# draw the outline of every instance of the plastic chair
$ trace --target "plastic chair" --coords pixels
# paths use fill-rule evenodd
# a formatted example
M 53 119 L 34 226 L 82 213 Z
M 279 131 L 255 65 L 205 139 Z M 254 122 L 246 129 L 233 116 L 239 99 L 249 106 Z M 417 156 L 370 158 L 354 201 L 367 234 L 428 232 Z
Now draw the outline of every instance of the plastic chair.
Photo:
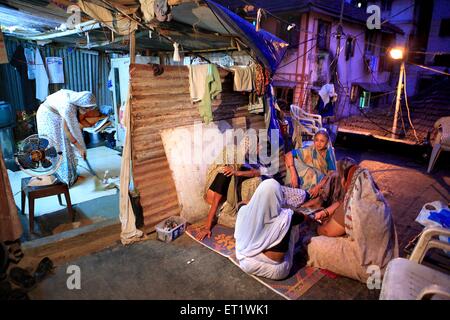
M 389 262 L 385 272 L 380 295 L 380 300 L 408 300 L 440 298 L 450 299 L 450 275 L 421 264 L 424 257 L 428 250 L 432 248 L 438 248 L 446 250 L 450 250 L 450 244 L 434 238 L 437 236 L 450 236 L 450 230 L 439 227 L 427 227 L 423 232 L 409 259 L 401 258 L 397 258 Z
M 431 154 L 427 172 L 430 173 L 432 170 L 442 150 L 443 151 L 450 151 L 450 117 L 442 117 L 434 123 L 434 127 L 438 132 L 436 138 L 432 141 L 433 147 Z
M 306 112 L 296 105 L 292 105 L 290 106 L 292 118 L 297 121 L 300 125 L 301 129 L 301 135 L 305 134 L 310 136 L 314 136 L 317 131 L 322 128 L 322 117 L 319 115 Z

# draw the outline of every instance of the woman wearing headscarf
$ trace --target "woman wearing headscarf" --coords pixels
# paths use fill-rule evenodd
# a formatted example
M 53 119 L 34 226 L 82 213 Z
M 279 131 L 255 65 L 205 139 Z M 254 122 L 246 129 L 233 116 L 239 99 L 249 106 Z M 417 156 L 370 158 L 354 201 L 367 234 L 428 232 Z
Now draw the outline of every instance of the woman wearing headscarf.
M 206 201 L 210 206 L 204 227 L 198 235 L 197 239 L 202 240 L 207 236 L 211 236 L 211 231 L 217 210 L 221 204 L 219 216 L 219 223 L 233 228 L 238 210 L 238 202 L 247 203 L 250 199 L 264 176 L 268 175 L 267 169 L 258 162 L 258 153 L 259 143 L 257 134 L 253 136 L 246 134 L 237 146 L 233 143 L 225 147 L 221 153 L 209 167 L 206 178 L 205 188 L 203 194 Z
M 314 143 L 310 146 L 306 148 L 294 149 L 286 154 L 285 160 L 287 169 L 286 172 L 286 182 L 295 188 L 300 188 L 309 191 L 312 197 L 316 197 L 321 186 L 319 184 L 326 174 L 336 170 L 336 162 L 334 150 L 331 144 L 329 135 L 325 129 L 318 131 L 314 136 Z
M 81 157 L 86 159 L 86 148 L 77 115 L 78 113 L 84 113 L 96 106 L 96 100 L 94 95 L 88 91 L 79 92 L 63 89 L 53 94 L 49 95 L 45 101 L 40 105 L 36 116 L 38 133 L 48 137 L 55 142 L 56 146 L 62 153 L 63 159 L 60 166 L 56 172 L 61 180 L 70 186 L 74 184 L 77 178 L 77 161 L 75 151 L 76 149 Z
M 236 222 L 235 232 L 234 236 L 236 240 L 236 257 L 242 270 L 248 273 L 267 278 L 277 280 L 285 278 L 288 276 L 292 266 L 295 244 L 298 239 L 299 233 L 298 225 L 304 220 L 304 216 L 284 207 L 286 207 L 287 198 L 284 189 L 275 179 L 267 179 L 260 184 L 248 204 L 243 206 L 239 211 Z M 298 189 L 294 189 L 304 193 L 305 191 Z
M 348 277 L 365 282 L 369 275 L 368 266 L 377 266 L 382 275 L 389 261 L 398 256 L 398 246 L 395 228 L 390 208 L 374 181 L 368 170 L 353 164 L 340 170 L 341 181 L 345 194 L 342 201 L 342 209 L 331 215 L 333 223 L 333 232 L 319 232 L 320 236 L 312 237 L 307 247 L 309 259 L 308 264 L 315 267 L 323 268 Z

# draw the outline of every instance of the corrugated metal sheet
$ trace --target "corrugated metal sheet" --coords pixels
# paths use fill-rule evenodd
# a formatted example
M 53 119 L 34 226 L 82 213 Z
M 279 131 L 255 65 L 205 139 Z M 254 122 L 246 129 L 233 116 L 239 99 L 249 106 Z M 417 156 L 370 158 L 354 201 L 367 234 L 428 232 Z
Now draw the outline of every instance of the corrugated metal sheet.
M 97 98 L 98 105 L 112 105 L 112 97 L 111 93 L 107 88 L 107 84 L 109 72 L 109 60 L 108 55 L 102 52 L 81 50 L 70 48 L 65 48 L 48 45 L 39 49 L 43 58 L 52 56 L 63 57 L 65 84 L 51 84 L 48 91 L 52 93 L 60 89 L 68 89 L 76 91 L 88 90 L 93 92 Z M 22 88 L 19 74 L 10 64 L 0 65 L 0 74 L 2 80 L 0 86 L 0 99 L 4 100 L 10 103 L 17 111 L 24 110 L 24 105 Z M 5 42 L 9 58 L 11 58 L 17 48 L 22 42 L 8 37 Z
M 132 115 L 133 173 L 135 184 L 141 195 L 141 202 L 144 212 L 144 223 L 147 228 L 153 227 L 157 223 L 169 216 L 179 214 L 180 210 L 176 191 L 172 176 L 159 132 L 162 129 L 195 124 L 193 123 L 201 121 L 197 107 L 190 102 L 188 73 L 188 69 L 183 66 L 164 66 L 164 73 L 156 78 L 150 65 L 131 65 L 132 102 Z M 212 109 L 215 121 L 236 118 L 243 116 L 247 117 L 247 126 L 257 129 L 264 128 L 264 117 L 260 115 L 249 115 L 247 108 L 248 96 L 233 91 L 232 77 L 228 71 L 220 70 L 223 88 L 222 92 L 213 103 Z

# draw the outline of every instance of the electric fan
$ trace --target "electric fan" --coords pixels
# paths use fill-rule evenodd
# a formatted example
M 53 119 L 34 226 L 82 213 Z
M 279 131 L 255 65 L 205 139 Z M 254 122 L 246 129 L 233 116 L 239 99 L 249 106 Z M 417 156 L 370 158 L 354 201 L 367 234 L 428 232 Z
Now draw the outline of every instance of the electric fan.
M 20 169 L 32 177 L 27 186 L 42 186 L 54 184 L 57 180 L 56 176 L 53 175 L 60 166 L 62 159 L 62 152 L 58 150 L 55 143 L 48 137 L 36 134 L 28 137 L 20 143 L 18 151 L 15 155 L 16 162 L 20 167 Z

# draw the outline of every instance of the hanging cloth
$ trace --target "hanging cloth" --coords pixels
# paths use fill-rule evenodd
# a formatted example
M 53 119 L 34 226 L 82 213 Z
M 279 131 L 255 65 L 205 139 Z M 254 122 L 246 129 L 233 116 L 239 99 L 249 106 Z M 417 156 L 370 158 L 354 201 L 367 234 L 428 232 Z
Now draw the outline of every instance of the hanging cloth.
M 199 64 L 195 65 L 188 65 L 189 73 L 189 79 L 190 95 L 193 102 L 201 101 L 205 94 L 206 85 L 205 85 L 208 72 L 208 64 Z
M 199 109 L 200 115 L 205 123 L 208 124 L 213 120 L 212 109 L 211 110 L 212 101 L 222 90 L 221 80 L 219 72 L 216 66 L 212 64 L 208 64 L 208 71 L 206 79 L 206 84 L 205 93 L 202 100 L 199 104 Z
M 155 0 L 139 0 L 140 4 L 141 4 L 140 9 L 142 13 L 144 18 L 144 22 L 148 23 L 152 21 L 155 17 Z
M 39 48 L 36 48 L 35 53 L 35 59 L 36 67 L 35 71 L 36 87 L 36 99 L 43 101 L 47 98 L 48 94 L 48 90 L 49 80 L 46 68 L 43 60 L 40 53 Z
M 34 81 L 30 80 L 28 76 L 28 68 L 24 48 L 20 45 L 19 45 L 13 55 L 11 59 L 10 65 L 16 69 L 20 76 L 20 80 L 22 91 L 23 103 L 23 107 L 27 110 L 35 110 L 37 104 L 34 98 L 35 92 L 35 85 Z
M 36 67 L 35 58 L 35 53 L 33 48 L 27 48 L 27 46 L 24 50 L 24 52 L 27 64 L 27 71 L 28 79 L 30 80 L 34 80 L 35 78 L 35 71 Z
M 123 245 L 130 244 L 144 239 L 142 231 L 136 228 L 136 219 L 132 208 L 131 201 L 129 196 L 130 182 L 132 178 L 131 171 L 131 151 L 132 147 L 131 140 L 131 98 L 129 94 L 125 109 L 124 120 L 124 124 L 126 132 L 121 164 L 120 181 L 120 210 L 121 232 L 120 237 Z M 129 86 L 128 92 L 131 92 L 131 84 Z
M 253 91 L 253 70 L 251 67 L 245 66 L 234 66 L 230 68 L 234 71 L 234 80 L 233 87 L 234 91 L 245 92 L 249 92 Z

